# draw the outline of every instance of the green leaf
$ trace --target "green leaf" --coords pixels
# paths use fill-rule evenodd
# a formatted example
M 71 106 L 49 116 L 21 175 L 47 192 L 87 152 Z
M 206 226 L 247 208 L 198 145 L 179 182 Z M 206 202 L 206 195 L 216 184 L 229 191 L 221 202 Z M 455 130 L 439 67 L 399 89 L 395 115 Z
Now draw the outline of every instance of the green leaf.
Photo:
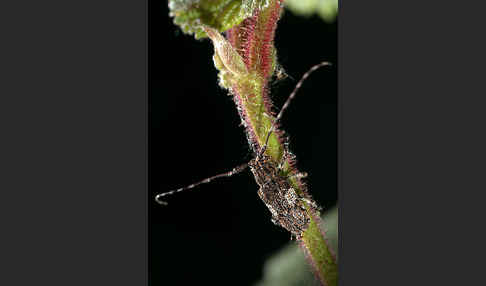
M 337 15 L 338 7 L 338 0 L 285 0 L 286 6 L 289 10 L 298 15 L 305 16 L 311 16 L 317 14 L 326 22 L 334 22 Z
M 223 32 L 242 22 L 246 18 L 250 17 L 256 8 L 265 8 L 268 4 L 268 0 L 169 0 L 170 16 L 174 17 L 174 23 L 180 27 L 184 33 L 190 34 L 194 34 L 196 39 L 202 38 L 207 36 L 201 26 L 204 25 Z
M 305 255 L 295 242 L 292 242 L 270 256 L 265 263 L 263 271 L 263 278 L 253 286 L 296 286 L 301 285 L 316 286 L 321 285 L 314 275 L 312 267 L 307 263 Z M 338 209 L 335 207 L 324 214 L 321 219 L 321 228 L 326 229 L 325 233 L 330 247 L 337 255 L 338 241 Z

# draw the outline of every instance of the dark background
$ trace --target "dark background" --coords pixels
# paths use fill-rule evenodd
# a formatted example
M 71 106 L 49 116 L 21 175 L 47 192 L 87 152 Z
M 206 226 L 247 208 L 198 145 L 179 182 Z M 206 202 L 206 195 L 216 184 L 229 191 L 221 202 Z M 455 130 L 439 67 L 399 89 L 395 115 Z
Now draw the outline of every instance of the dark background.
M 289 241 L 290 234 L 272 224 L 269 213 L 257 195 L 258 187 L 249 171 L 230 178 L 219 180 L 167 198 L 169 204 L 166 208 L 157 204 L 152 200 L 156 194 L 186 185 L 228 170 L 252 158 L 235 106 L 230 96 L 217 85 L 217 73 L 212 62 L 213 48 L 208 39 L 196 41 L 192 36 L 184 35 L 169 17 L 166 1 L 149 1 L 149 280 L 151 285 L 250 285 L 261 278 L 264 261 L 271 254 Z M 299 170 L 309 172 L 309 189 L 316 201 L 326 210 L 337 204 L 337 114 L 337 24 L 327 24 L 316 16 L 309 18 L 297 16 L 286 10 L 278 25 L 275 42 L 280 63 L 292 78 L 272 83 L 272 97 L 276 107 L 280 108 L 302 75 L 313 65 L 325 60 L 334 63 L 334 67 L 321 69 L 313 74 L 305 83 L 282 119 L 282 127 L 290 136 L 290 148 L 297 156 Z

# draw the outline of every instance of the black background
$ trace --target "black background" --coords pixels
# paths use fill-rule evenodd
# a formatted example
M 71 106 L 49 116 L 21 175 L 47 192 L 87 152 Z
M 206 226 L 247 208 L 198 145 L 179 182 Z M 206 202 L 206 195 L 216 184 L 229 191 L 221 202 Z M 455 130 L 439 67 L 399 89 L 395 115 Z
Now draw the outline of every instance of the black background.
M 168 198 L 169 205 L 163 208 L 152 200 L 156 194 L 186 185 L 228 170 L 252 158 L 235 106 L 230 96 L 217 85 L 217 73 L 212 62 L 213 49 L 208 39 L 196 41 L 192 36 L 183 34 L 168 16 L 167 1 L 149 1 L 149 234 L 149 279 L 151 285 L 249 285 L 261 278 L 264 261 L 269 255 L 289 241 L 290 234 L 271 223 L 269 213 L 256 194 L 258 188 L 250 172 L 220 180 Z M 282 127 L 290 136 L 290 148 L 297 156 L 299 170 L 309 172 L 309 190 L 316 200 L 326 210 L 337 203 L 337 38 L 337 24 L 327 24 L 318 17 L 304 18 L 285 11 L 278 25 L 275 42 L 280 63 L 292 78 L 272 83 L 272 98 L 277 108 L 281 107 L 301 76 L 313 65 L 325 60 L 332 62 L 335 66 L 317 71 L 304 83 L 299 93 L 282 119 Z

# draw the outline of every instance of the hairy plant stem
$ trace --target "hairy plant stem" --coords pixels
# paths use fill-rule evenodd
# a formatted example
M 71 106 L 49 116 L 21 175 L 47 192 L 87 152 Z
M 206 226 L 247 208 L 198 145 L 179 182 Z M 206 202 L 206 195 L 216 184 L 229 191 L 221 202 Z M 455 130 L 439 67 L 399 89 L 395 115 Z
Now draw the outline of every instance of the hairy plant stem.
M 300 173 L 296 167 L 295 156 L 289 153 L 287 145 L 288 141 L 275 118 L 272 101 L 269 96 L 268 84 L 277 68 L 277 56 L 274 44 L 274 37 L 277 24 L 283 10 L 283 0 L 198 0 L 170 0 L 169 4 L 174 20 L 185 32 L 194 33 L 197 39 L 207 35 L 212 40 L 215 52 L 213 59 L 215 65 L 219 72 L 219 84 L 223 87 L 228 89 L 232 95 L 244 126 L 249 143 L 255 154 L 259 153 L 265 144 L 268 133 L 274 123 L 274 129 L 269 138 L 265 154 L 271 158 L 273 164 L 278 165 L 284 160 L 281 176 L 285 177 L 298 194 L 305 199 L 304 203 L 310 222 L 304 232 L 297 238 L 318 278 L 323 285 L 333 286 L 337 285 L 337 270 L 336 259 L 329 246 L 322 231 L 319 227 L 318 212 L 313 205 L 313 201 L 300 177 L 295 175 Z M 226 38 L 219 33 L 226 31 Z
M 277 60 L 273 42 L 276 26 L 282 10 L 282 1 L 274 0 L 264 9 L 255 11 L 254 15 L 226 32 L 226 38 L 245 64 L 246 70 L 242 67 L 238 67 L 242 63 L 236 63 L 234 54 L 228 55 L 216 52 L 220 59 L 215 60 L 216 65 L 220 71 L 220 84 L 229 89 L 233 96 L 243 123 L 246 128 L 248 140 L 256 155 L 265 144 L 267 135 L 275 119 L 275 114 L 272 110 L 273 106 L 268 93 L 268 84 L 275 70 Z M 311 221 L 307 229 L 299 239 L 299 243 L 303 249 L 319 280 L 325 285 L 337 285 L 337 268 L 336 259 L 325 238 L 324 233 L 319 227 L 318 214 L 309 204 L 305 203 Z M 276 165 L 281 162 L 287 140 L 283 137 L 283 132 L 276 122 L 275 130 L 270 136 L 265 153 L 272 158 Z M 311 196 L 306 192 L 303 183 L 298 177 L 289 178 L 290 183 L 300 195 L 311 200 Z M 285 175 L 290 176 L 298 173 L 294 156 L 288 156 L 283 168 Z M 222 41 L 207 28 L 208 36 L 212 39 L 214 44 L 219 45 L 218 41 Z M 224 73 L 228 70 L 240 70 L 230 76 Z

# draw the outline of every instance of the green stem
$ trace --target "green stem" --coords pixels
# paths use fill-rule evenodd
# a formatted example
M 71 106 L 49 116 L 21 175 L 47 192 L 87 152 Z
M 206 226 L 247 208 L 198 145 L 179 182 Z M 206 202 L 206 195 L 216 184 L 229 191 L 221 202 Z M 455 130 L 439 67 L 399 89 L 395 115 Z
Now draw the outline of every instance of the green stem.
M 322 283 L 322 284 L 330 286 L 337 285 L 338 275 L 338 270 L 335 257 L 324 235 L 319 227 L 319 222 L 317 217 L 313 217 L 307 230 L 305 231 L 300 243 L 306 254 L 308 259 L 312 266 L 316 275 Z
M 269 131 L 275 119 L 272 102 L 268 93 L 268 84 L 277 67 L 277 59 L 274 41 L 275 30 L 283 8 L 283 0 L 246 0 L 241 1 L 227 0 L 210 1 L 206 0 L 200 0 L 200 5 L 194 5 L 194 1 L 171 0 L 176 23 L 184 23 L 181 27 L 186 31 L 194 31 L 197 37 L 208 36 L 213 42 L 215 53 L 213 57 L 214 63 L 219 72 L 219 82 L 221 86 L 230 90 L 246 130 L 249 143 L 256 155 L 265 143 Z M 335 257 L 331 251 L 322 231 L 318 220 L 319 214 L 313 204 L 304 202 L 310 222 L 307 228 L 298 239 L 315 271 L 316 275 L 323 285 L 336 286 L 338 273 Z M 313 201 L 304 184 L 298 176 L 291 176 L 301 173 L 297 170 L 295 156 L 290 154 L 286 159 L 283 169 L 283 176 L 287 176 L 290 183 L 299 195 L 309 202 Z M 287 141 L 277 123 L 269 139 L 265 153 L 272 159 L 274 165 L 281 162 L 284 151 L 288 149 L 285 145 Z M 233 15 L 247 15 L 251 7 L 250 16 L 243 19 L 235 19 Z M 219 34 L 222 30 L 226 31 L 226 38 Z M 223 29 L 230 24 L 232 29 Z M 194 27 L 193 23 L 200 23 Z
M 263 146 L 272 123 L 275 119 L 275 115 L 272 111 L 272 104 L 268 94 L 267 85 L 274 71 L 277 59 L 273 42 L 276 25 L 282 9 L 280 0 L 273 0 L 266 9 L 256 11 L 253 17 L 244 21 L 227 32 L 227 37 L 234 49 L 238 52 L 246 66 L 247 73 L 238 75 L 227 83 L 221 85 L 228 85 L 234 96 L 235 102 L 245 123 L 250 144 L 256 153 Z M 307 212 L 310 218 L 309 226 L 302 236 L 299 242 L 306 253 L 309 261 L 322 284 L 330 286 L 337 285 L 337 266 L 335 257 L 331 251 L 322 231 L 318 219 L 319 215 L 314 208 L 306 203 Z M 277 128 L 270 136 L 266 152 L 276 163 L 280 162 L 285 149 L 283 132 Z M 300 195 L 312 201 L 310 196 L 306 191 L 303 183 L 298 178 L 288 179 Z M 295 158 L 290 157 L 284 166 L 284 173 L 290 175 L 298 173 L 295 163 Z

